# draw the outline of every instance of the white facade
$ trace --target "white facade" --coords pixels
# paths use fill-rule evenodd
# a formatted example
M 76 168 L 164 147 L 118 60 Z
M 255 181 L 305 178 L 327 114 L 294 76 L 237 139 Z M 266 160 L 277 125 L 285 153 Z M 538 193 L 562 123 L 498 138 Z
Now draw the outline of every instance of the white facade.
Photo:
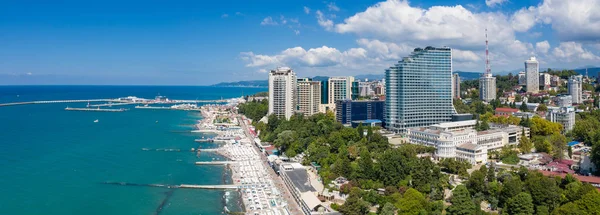
M 488 150 L 487 150 L 486 146 L 467 143 L 466 143 L 456 147 L 456 159 L 459 160 L 466 161 L 474 165 L 475 164 L 483 164 L 487 163 L 487 154 Z
M 571 94 L 574 103 L 578 104 L 583 103 L 582 87 L 583 81 L 583 76 L 581 75 L 574 75 L 576 76 L 571 76 L 568 81 L 568 91 L 570 96 Z
M 268 113 L 269 115 L 274 114 L 279 117 L 284 117 L 288 119 L 294 114 L 296 106 L 295 104 L 296 88 L 296 75 L 293 70 L 287 67 L 281 67 L 270 71 L 269 76 L 269 106 Z
M 526 73 L 523 71 L 522 71 L 518 73 L 518 85 L 525 86 L 526 86 L 527 81 L 526 77 Z
M 490 151 L 501 149 L 503 147 L 507 145 L 509 145 L 508 134 L 508 133 L 499 129 L 495 129 L 493 130 L 481 131 L 477 133 L 477 144 L 479 145 L 486 146 L 487 150 Z
M 321 82 L 317 81 L 312 81 L 307 78 L 305 79 L 299 79 L 297 82 L 297 112 L 305 115 L 306 116 L 310 116 L 319 112 L 319 108 L 321 100 Z
M 330 77 L 328 80 L 328 104 L 335 106 L 335 101 L 339 100 L 343 100 L 352 99 L 352 82 L 354 82 L 354 77 L 350 76 L 346 77 Z
M 555 122 L 560 123 L 563 127 L 563 132 L 567 132 L 572 130 L 575 124 L 575 109 L 572 107 L 562 107 L 558 110 L 550 111 L 547 114 L 547 119 L 552 122 Z
M 459 131 L 443 131 L 432 128 L 420 127 L 422 128 L 410 128 L 407 130 L 407 134 L 411 143 L 434 147 L 436 148 L 435 156 L 440 159 L 447 158 L 456 158 L 456 146 L 468 143 L 472 144 L 476 144 L 476 138 L 477 134 L 474 129 L 467 129 Z
M 452 77 L 452 98 L 456 99 L 460 99 L 460 86 L 461 80 L 459 75 L 457 74 L 459 73 L 454 73 Z
M 539 86 L 545 88 L 551 86 L 551 75 L 547 73 L 540 73 L 539 76 Z
M 572 106 L 573 102 L 573 97 L 570 95 L 562 95 L 564 96 L 560 96 L 556 97 L 556 105 L 560 107 L 567 107 Z
M 526 84 L 527 92 L 530 93 L 538 93 L 539 91 L 539 63 L 536 59 L 535 57 L 531 57 L 530 59 L 525 61 Z
M 495 99 L 496 99 L 496 78 L 491 75 L 493 74 L 489 73 L 488 74 L 484 74 L 480 77 L 479 84 L 479 90 L 480 98 L 482 101 L 489 102 Z

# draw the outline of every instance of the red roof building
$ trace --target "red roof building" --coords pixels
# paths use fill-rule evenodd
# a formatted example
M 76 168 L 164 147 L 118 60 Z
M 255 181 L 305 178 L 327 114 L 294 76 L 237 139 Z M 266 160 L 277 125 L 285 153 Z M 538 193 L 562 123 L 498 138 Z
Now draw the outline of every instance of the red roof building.
M 512 115 L 520 110 L 516 109 L 510 108 L 504 108 L 498 107 L 500 108 L 496 108 L 495 113 L 495 115 L 500 116 L 508 116 Z
M 600 177 L 592 176 L 585 176 L 574 174 L 573 173 L 573 177 L 577 178 L 580 181 L 584 183 L 588 183 L 597 188 L 598 189 L 600 189 Z M 566 176 L 566 173 L 561 173 L 555 172 L 538 170 L 545 176 L 551 177 L 555 177 L 557 176 L 563 178 Z

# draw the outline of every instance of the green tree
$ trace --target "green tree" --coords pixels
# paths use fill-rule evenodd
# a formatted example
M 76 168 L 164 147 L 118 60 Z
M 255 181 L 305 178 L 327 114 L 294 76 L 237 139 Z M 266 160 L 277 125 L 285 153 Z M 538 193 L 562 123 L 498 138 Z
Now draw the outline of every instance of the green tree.
M 534 141 L 534 146 L 536 150 L 536 152 L 541 152 L 552 153 L 552 146 L 550 142 L 545 138 L 540 136 L 541 137 L 536 137 Z
M 589 192 L 580 199 L 574 202 L 578 209 L 587 214 L 599 215 L 600 213 L 600 193 L 596 191 L 591 191 L 593 192 Z
M 503 185 L 500 194 L 499 201 L 499 205 L 503 205 L 511 198 L 522 192 L 523 188 L 523 184 L 520 179 L 519 177 L 513 177 L 509 179 L 508 179 L 503 182 Z
M 537 109 L 537 111 L 541 112 L 545 112 L 549 110 L 548 109 L 546 105 L 544 104 L 540 104 Z
M 554 210 L 552 214 L 555 215 L 577 215 L 586 214 L 588 213 L 583 213 L 577 206 L 577 205 L 571 202 L 565 204 Z
M 453 204 L 447 208 L 447 214 L 452 215 L 471 215 L 476 211 L 476 207 L 467 188 L 463 185 L 459 185 L 453 190 L 450 202 Z
M 525 153 L 530 153 L 533 147 L 533 143 L 531 141 L 527 136 L 523 135 L 519 141 L 519 145 L 518 145 L 520 152 Z
M 560 203 L 562 191 L 558 186 L 556 182 L 553 178 L 549 178 L 545 176 L 538 172 L 529 172 L 529 173 L 525 182 L 526 188 L 528 190 L 532 197 L 534 204 L 547 206 L 551 211 Z
M 471 173 L 471 175 L 466 183 L 466 186 L 471 194 L 471 195 L 475 195 L 477 193 L 481 193 L 484 191 L 485 187 L 485 177 L 486 177 L 485 173 L 480 170 L 475 170 L 475 171 Z
M 560 133 L 562 129 L 562 125 L 559 123 L 550 122 L 550 121 L 543 119 L 537 116 L 536 116 L 531 119 L 531 131 L 532 135 L 539 135 L 546 136 L 557 133 Z
M 425 197 L 420 192 L 413 188 L 409 188 L 404 194 L 400 200 L 395 204 L 398 209 L 398 215 L 416 215 L 426 213 L 428 203 Z
M 533 202 L 531 195 L 525 192 L 522 192 L 512 198 L 509 199 L 506 205 L 506 209 L 509 215 L 526 215 L 533 214 L 534 212 L 534 206 L 532 200 Z
M 369 203 L 361 199 L 358 192 L 350 192 L 350 194 L 346 201 L 343 205 L 339 207 L 339 210 L 342 214 L 347 215 L 363 215 L 368 213 L 369 209 Z
M 382 211 L 378 214 L 381 215 L 395 215 L 396 208 L 395 207 L 392 203 L 388 202 L 387 201 L 381 210 Z
M 364 128 L 362 123 L 360 123 L 357 127 L 357 131 L 358 133 L 360 138 L 362 139 L 364 135 Z
M 551 143 L 553 151 L 553 156 L 555 159 L 559 159 L 559 160 L 564 158 L 564 153 L 567 148 L 567 144 L 566 137 L 563 135 L 559 133 L 553 133 L 549 138 L 549 142 Z
M 363 148 L 360 153 L 360 157 L 358 160 L 359 171 L 358 172 L 358 177 L 364 179 L 376 179 L 373 161 L 369 152 L 364 148 Z
M 573 151 L 571 146 L 568 146 L 568 154 L 569 158 L 572 158 Z
M 519 108 L 519 110 L 523 112 L 527 112 L 529 111 L 525 102 L 522 102 Z

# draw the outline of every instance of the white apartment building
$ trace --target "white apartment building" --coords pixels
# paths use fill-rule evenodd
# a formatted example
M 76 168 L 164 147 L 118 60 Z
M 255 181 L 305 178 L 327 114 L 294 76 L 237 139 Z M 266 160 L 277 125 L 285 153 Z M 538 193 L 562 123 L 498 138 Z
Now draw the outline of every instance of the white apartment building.
M 559 96 L 555 97 L 557 107 L 567 107 L 572 106 L 573 102 L 573 97 L 570 95 L 561 95 L 563 96 Z
M 319 106 L 321 102 L 321 82 L 317 81 L 313 81 L 307 77 L 303 79 L 298 79 L 297 84 L 297 94 L 296 99 L 297 97 L 296 105 L 297 103 L 297 112 L 305 115 L 306 116 L 310 116 L 319 112 Z
M 535 57 L 530 57 L 530 59 L 526 60 L 525 63 L 526 83 L 527 92 L 530 93 L 538 93 L 539 91 L 539 63 L 536 59 Z
M 479 80 L 479 88 L 480 98 L 482 101 L 489 102 L 495 99 L 496 99 L 496 77 L 493 77 L 491 73 L 487 73 L 482 75 Z
M 526 73 L 523 71 L 522 71 L 518 73 L 518 85 L 525 86 L 526 86 L 527 81 L 526 77 Z
M 274 114 L 279 117 L 284 117 L 288 119 L 294 114 L 296 107 L 295 103 L 296 89 L 296 75 L 291 68 L 287 67 L 280 67 L 270 71 L 269 76 L 269 105 L 268 114 Z
M 452 98 L 455 99 L 460 99 L 460 85 L 461 81 L 460 77 L 458 73 L 454 73 L 452 77 Z
M 544 89 L 551 86 L 551 75 L 547 73 L 540 73 L 539 76 L 539 85 L 540 87 L 544 87 Z
M 571 94 L 573 101 L 573 103 L 579 104 L 583 103 L 583 95 L 582 91 L 583 77 L 582 75 L 574 75 L 569 78 L 568 83 L 568 91 L 570 96 Z
M 563 132 L 567 132 L 572 130 L 575 124 L 575 111 L 574 107 L 561 107 L 560 109 L 556 110 L 548 111 L 546 116 L 549 121 L 554 122 L 560 123 L 563 127 Z
M 470 162 L 472 164 L 483 164 L 487 163 L 487 157 L 488 151 L 486 147 L 487 146 L 468 143 L 465 143 L 456 147 L 456 159 L 459 160 Z
M 435 157 L 439 159 L 448 158 L 456 158 L 456 147 L 463 144 L 467 143 L 472 144 L 476 144 L 476 140 L 477 132 L 473 129 L 466 129 L 458 131 L 447 131 L 439 130 L 434 127 L 421 127 L 417 128 L 409 128 L 407 131 L 410 143 L 417 144 L 433 147 L 437 149 L 435 153 Z
M 505 146 L 510 144 L 509 143 L 508 133 L 500 129 L 492 129 L 494 130 L 481 131 L 477 133 L 477 145 L 481 145 L 486 147 L 488 151 L 492 151 L 500 149 Z
M 328 81 L 328 96 L 329 96 L 328 100 L 328 104 L 331 104 L 335 106 L 335 102 L 338 100 L 345 100 L 352 99 L 352 82 L 354 82 L 354 77 L 350 76 L 346 77 L 330 77 Z

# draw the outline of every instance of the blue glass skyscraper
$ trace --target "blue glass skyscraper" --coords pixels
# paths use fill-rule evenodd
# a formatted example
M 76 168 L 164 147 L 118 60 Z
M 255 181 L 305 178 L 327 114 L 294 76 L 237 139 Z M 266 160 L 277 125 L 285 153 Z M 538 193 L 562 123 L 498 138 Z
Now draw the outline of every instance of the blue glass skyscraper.
M 405 133 L 407 128 L 427 126 L 437 123 L 451 121 L 452 115 L 456 113 L 452 103 L 452 53 L 451 49 L 447 47 L 437 48 L 429 46 L 423 49 L 417 47 L 410 56 L 404 58 L 393 66 L 386 70 L 385 78 L 386 82 L 386 101 L 385 114 L 386 128 L 391 131 L 398 133 Z

